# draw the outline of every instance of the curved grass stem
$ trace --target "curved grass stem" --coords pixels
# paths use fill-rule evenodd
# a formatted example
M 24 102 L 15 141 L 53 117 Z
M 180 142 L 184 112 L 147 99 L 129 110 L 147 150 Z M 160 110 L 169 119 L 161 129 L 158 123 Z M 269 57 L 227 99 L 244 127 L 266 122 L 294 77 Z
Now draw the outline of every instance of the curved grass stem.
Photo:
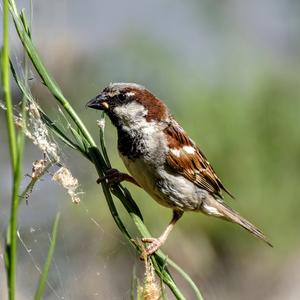
M 53 256 L 55 248 L 57 237 L 59 221 L 60 217 L 60 213 L 58 212 L 56 216 L 55 220 L 53 224 L 52 231 L 50 239 L 50 243 L 47 256 L 45 261 L 43 270 L 41 274 L 37 289 L 35 293 L 34 300 L 38 300 L 42 299 L 47 282 L 48 275 Z
M 13 182 L 11 204 L 11 210 L 9 224 L 9 231 L 7 235 L 6 245 L 5 260 L 8 279 L 8 284 L 9 300 L 15 300 L 16 278 L 17 250 L 17 222 L 18 200 L 18 194 L 20 182 L 21 163 L 20 158 L 20 152 L 18 151 L 17 138 L 14 124 L 12 104 L 10 82 L 9 50 L 9 4 L 8 0 L 3 0 L 3 44 L 1 60 L 2 83 L 4 100 L 6 105 L 6 121 L 8 134 L 11 163 Z

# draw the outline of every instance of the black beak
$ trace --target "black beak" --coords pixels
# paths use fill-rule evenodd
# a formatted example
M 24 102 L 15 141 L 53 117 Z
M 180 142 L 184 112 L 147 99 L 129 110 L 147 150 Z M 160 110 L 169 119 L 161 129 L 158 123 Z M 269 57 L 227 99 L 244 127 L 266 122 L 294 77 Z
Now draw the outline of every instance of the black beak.
M 100 94 L 91 100 L 86 104 L 86 108 L 87 107 L 99 110 L 107 110 L 109 107 L 109 103 L 108 105 L 107 99 L 105 94 L 102 93 Z

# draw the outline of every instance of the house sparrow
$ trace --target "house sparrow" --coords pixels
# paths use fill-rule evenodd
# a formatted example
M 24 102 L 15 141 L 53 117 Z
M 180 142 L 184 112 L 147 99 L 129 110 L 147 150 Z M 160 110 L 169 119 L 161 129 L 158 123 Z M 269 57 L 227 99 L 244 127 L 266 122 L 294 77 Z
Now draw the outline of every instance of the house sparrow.
M 148 245 L 145 253 L 150 256 L 164 243 L 175 224 L 181 217 L 185 211 L 194 211 L 224 219 L 231 222 L 236 223 L 264 241 L 271 246 L 262 232 L 252 224 L 224 203 L 221 192 L 224 191 L 232 197 L 231 193 L 226 189 L 203 153 L 171 115 L 166 105 L 143 86 L 133 83 L 111 83 L 97 96 L 87 103 L 88 107 L 104 111 L 117 129 L 119 154 L 131 176 L 112 168 L 104 177 L 97 181 L 108 180 L 110 184 L 118 183 L 124 180 L 134 183 L 143 189 L 160 204 L 173 209 L 173 216 L 171 221 L 159 238 L 148 237 L 141 240 Z

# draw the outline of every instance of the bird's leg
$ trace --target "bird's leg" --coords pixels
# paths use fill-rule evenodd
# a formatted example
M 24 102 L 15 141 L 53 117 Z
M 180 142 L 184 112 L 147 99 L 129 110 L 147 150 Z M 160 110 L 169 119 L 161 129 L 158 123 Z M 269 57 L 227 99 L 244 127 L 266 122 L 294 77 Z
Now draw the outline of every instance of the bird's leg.
M 129 175 L 125 173 L 120 172 L 116 169 L 110 168 L 112 169 L 108 169 L 105 173 L 105 176 L 98 178 L 96 182 L 99 184 L 100 183 L 107 180 L 108 185 L 111 186 L 119 183 L 123 181 L 127 181 L 132 183 L 140 187 L 140 185 L 136 182 L 134 178 Z
M 173 215 L 172 219 L 168 225 L 165 230 L 161 235 L 160 237 L 156 238 L 143 238 L 142 241 L 143 243 L 147 243 L 151 244 L 146 248 L 146 255 L 149 256 L 151 255 L 159 249 L 163 244 L 166 240 L 168 236 L 172 230 L 177 221 L 180 219 L 183 214 L 183 211 L 175 210 L 173 210 Z

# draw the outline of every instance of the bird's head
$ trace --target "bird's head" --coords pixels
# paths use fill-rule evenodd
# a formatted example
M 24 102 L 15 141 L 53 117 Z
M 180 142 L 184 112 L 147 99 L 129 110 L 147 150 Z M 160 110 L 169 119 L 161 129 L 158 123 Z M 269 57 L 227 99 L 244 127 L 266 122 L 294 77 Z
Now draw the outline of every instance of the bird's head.
M 98 95 L 87 103 L 87 106 L 98 110 L 102 110 L 108 115 L 115 126 L 127 125 L 128 126 L 144 121 L 150 122 L 153 121 L 164 121 L 169 118 L 169 114 L 166 105 L 144 87 L 135 83 L 111 83 Z

